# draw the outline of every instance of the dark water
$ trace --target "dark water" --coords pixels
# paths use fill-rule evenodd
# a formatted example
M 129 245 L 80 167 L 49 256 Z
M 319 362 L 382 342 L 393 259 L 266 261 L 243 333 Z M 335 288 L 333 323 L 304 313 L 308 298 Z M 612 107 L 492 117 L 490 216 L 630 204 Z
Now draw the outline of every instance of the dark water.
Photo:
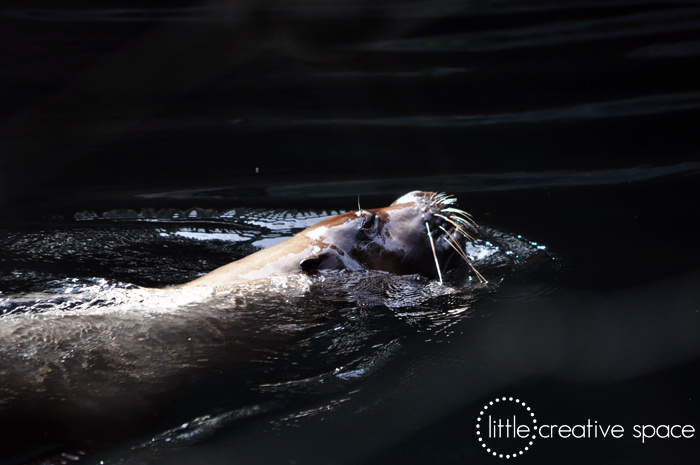
M 528 402 L 541 424 L 621 424 L 627 433 L 621 439 L 539 439 L 518 461 L 537 463 L 686 463 L 699 453 L 698 438 L 641 440 L 632 437 L 633 425 L 692 425 L 699 430 L 700 309 L 698 217 L 700 89 L 700 5 L 695 1 L 487 1 L 477 2 L 189 1 L 161 3 L 24 1 L 3 3 L 0 14 L 0 287 L 5 323 L 35 313 L 92 311 L 129 301 L 136 285 L 158 287 L 183 282 L 280 239 L 333 211 L 383 205 L 413 189 L 451 191 L 485 228 L 483 240 L 500 247 L 479 269 L 491 280 L 486 289 L 457 276 L 450 286 L 389 276 L 343 276 L 274 290 L 246 289 L 248 317 L 231 316 L 231 303 L 202 299 L 225 321 L 246 330 L 242 340 L 212 339 L 208 344 L 225 354 L 179 385 L 158 416 L 127 432 L 109 424 L 109 416 L 47 436 L 51 425 L 4 419 L 2 449 L 19 451 L 7 464 L 45 452 L 53 462 L 85 452 L 87 463 L 495 463 L 478 442 L 474 424 L 485 403 L 509 395 Z M 210 327 L 186 311 L 197 300 L 169 314 L 178 330 L 161 339 L 169 347 L 187 347 L 182 335 L 188 324 L 207 335 Z M 16 362 L 3 356 L 3 376 L 39 362 L 37 357 Z M 113 317 L 113 328 L 128 327 L 135 321 Z M 521 246 L 522 261 L 505 252 Z M 124 409 L 138 419 L 138 404 Z

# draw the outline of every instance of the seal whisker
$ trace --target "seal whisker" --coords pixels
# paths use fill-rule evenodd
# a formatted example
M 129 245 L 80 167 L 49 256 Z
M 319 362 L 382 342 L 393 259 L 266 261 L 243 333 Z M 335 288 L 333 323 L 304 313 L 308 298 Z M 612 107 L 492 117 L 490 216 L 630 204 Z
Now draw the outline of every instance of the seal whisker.
M 456 203 L 456 199 L 454 196 L 443 193 L 433 193 L 430 198 L 429 197 L 430 202 L 429 206 L 431 207 L 445 205 L 450 205 Z
M 488 282 L 476 269 L 471 262 L 466 253 L 457 240 L 443 227 L 439 226 L 448 236 L 451 240 L 447 241 L 450 246 L 462 257 L 471 268 L 474 272 L 482 284 L 487 284 Z
M 470 220 L 472 220 L 472 216 L 470 213 L 458 208 L 448 207 L 443 209 L 443 211 L 445 211 L 458 214 Z
M 468 228 L 474 231 L 477 231 L 476 225 L 473 221 L 469 221 L 465 219 L 462 217 L 455 215 L 450 215 L 450 218 L 460 223 L 461 224 L 463 224 Z
M 429 207 L 435 207 L 433 206 L 438 205 L 442 202 L 441 195 L 442 194 L 437 193 L 435 194 L 434 194 L 428 199 L 430 200 Z
M 470 240 L 474 240 L 475 239 L 468 234 L 464 229 L 461 224 L 460 224 L 451 218 L 437 213 L 436 215 L 449 223 L 457 229 L 457 231 L 461 234 L 465 236 Z
M 464 230 L 464 229 L 460 224 L 456 222 L 451 218 L 440 214 L 435 215 L 443 219 L 453 225 L 457 230 L 459 232 L 463 235 L 468 239 L 472 241 L 474 240 L 474 238 Z
M 453 217 L 458 217 L 463 219 L 471 225 L 476 230 L 476 225 L 473 220 L 472 215 L 465 211 L 460 209 L 448 207 L 443 209 L 442 212 L 447 212 L 454 213 L 454 215 L 449 215 Z
M 426 220 L 425 225 L 427 230 L 427 234 L 429 239 L 433 255 L 436 267 L 438 273 L 439 281 L 440 285 L 443 285 L 443 281 L 441 272 L 434 243 L 433 239 L 431 235 L 430 229 L 427 221 Z
M 457 199 L 452 195 L 446 194 L 440 194 L 440 204 L 445 205 L 451 205 L 455 203 Z
M 469 260 L 465 252 L 458 242 L 455 237 L 450 234 L 443 226 L 439 226 L 448 236 L 447 243 L 459 254 L 461 258 L 468 262 Z

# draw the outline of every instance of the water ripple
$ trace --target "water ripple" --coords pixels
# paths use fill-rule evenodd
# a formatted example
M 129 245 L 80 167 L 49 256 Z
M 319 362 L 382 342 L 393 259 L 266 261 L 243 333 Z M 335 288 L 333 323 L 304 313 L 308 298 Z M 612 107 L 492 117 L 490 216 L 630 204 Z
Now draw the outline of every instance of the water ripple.
M 696 109 L 700 108 L 700 92 L 676 93 L 634 97 L 625 99 L 585 103 L 520 112 L 479 115 L 419 115 L 383 118 L 369 118 L 365 119 L 351 118 L 280 120 L 254 120 L 249 122 L 259 125 L 324 126 L 402 127 L 441 128 L 472 127 L 509 124 L 536 124 L 540 123 L 591 120 L 655 115 Z
M 525 27 L 500 30 L 491 30 L 483 32 L 414 38 L 399 39 L 366 44 L 361 48 L 375 51 L 396 52 L 480 52 L 552 46 L 596 40 L 621 38 L 673 32 L 691 31 L 700 28 L 700 8 L 679 8 L 673 10 L 640 13 L 611 18 L 554 22 Z

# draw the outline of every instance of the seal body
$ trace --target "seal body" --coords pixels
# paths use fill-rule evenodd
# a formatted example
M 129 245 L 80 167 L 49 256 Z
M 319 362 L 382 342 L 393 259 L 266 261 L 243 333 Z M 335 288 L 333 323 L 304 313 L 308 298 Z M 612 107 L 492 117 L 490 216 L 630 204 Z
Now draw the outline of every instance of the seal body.
M 283 274 L 309 282 L 300 274 L 323 270 L 380 270 L 398 274 L 420 274 L 431 278 L 452 267 L 466 238 L 467 215 L 451 206 L 455 201 L 446 195 L 412 191 L 385 208 L 354 211 L 326 219 L 283 242 L 222 267 L 178 288 L 116 290 L 74 310 L 57 308 L 34 314 L 20 313 L 0 318 L 0 435 L 8 441 L 3 452 L 12 458 L 3 463 L 20 463 L 38 458 L 42 452 L 95 447 L 154 428 L 167 415 L 177 420 L 179 402 L 187 413 L 194 402 L 206 406 L 201 409 L 220 408 L 220 399 L 207 395 L 211 387 L 233 393 L 242 386 L 276 380 L 275 365 L 283 371 L 291 347 L 307 348 L 309 334 L 328 318 L 328 305 L 308 305 L 309 295 L 285 293 L 263 278 Z M 320 279 L 318 292 L 332 295 Z M 354 334 L 353 345 L 365 336 Z
M 468 215 L 453 207 L 454 199 L 443 194 L 415 191 L 399 198 L 388 207 L 368 210 L 361 209 L 326 219 L 285 241 L 219 268 L 185 285 L 193 286 L 225 287 L 239 281 L 264 278 L 269 276 L 302 271 L 309 272 L 325 269 L 361 270 L 366 269 L 385 271 L 397 274 L 420 274 L 431 278 L 440 275 L 440 269 L 450 268 L 468 236 L 465 231 L 469 224 Z

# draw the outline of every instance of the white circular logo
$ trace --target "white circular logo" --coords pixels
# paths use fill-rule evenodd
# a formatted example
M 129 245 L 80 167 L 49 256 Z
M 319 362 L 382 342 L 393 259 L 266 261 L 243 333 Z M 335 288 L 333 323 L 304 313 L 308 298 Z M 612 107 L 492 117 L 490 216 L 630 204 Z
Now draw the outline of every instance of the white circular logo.
M 510 459 L 521 455 L 532 447 L 537 436 L 537 421 L 534 413 L 526 403 L 513 397 L 499 397 L 485 405 L 479 413 L 476 426 L 476 435 L 483 449 L 492 456 L 500 458 Z

